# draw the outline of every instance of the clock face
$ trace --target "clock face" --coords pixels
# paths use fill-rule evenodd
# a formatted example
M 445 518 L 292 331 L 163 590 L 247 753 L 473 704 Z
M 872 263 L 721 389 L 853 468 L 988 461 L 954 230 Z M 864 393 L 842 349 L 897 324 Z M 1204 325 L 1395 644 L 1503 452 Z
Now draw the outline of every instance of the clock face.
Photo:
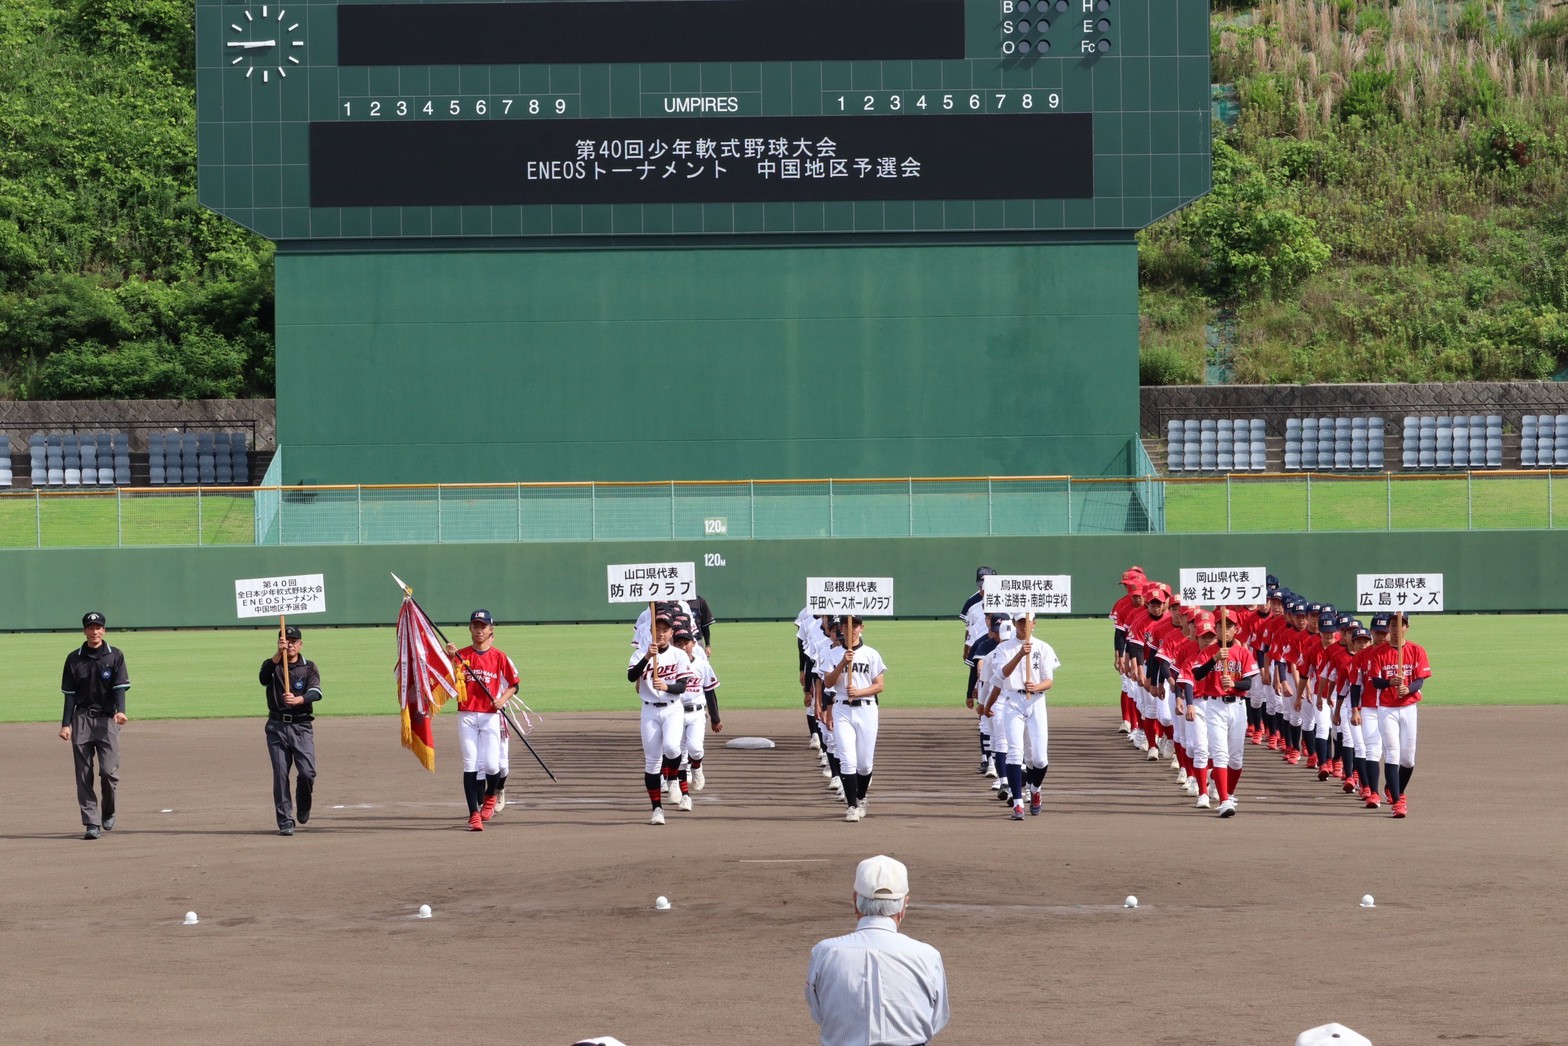
M 290 17 L 284 7 L 271 5 L 247 6 L 228 24 L 224 42 L 226 59 L 230 66 L 244 68 L 246 77 L 268 83 L 275 77 L 281 80 L 287 77 L 289 71 L 302 63 L 304 44 L 302 26 L 298 20 Z

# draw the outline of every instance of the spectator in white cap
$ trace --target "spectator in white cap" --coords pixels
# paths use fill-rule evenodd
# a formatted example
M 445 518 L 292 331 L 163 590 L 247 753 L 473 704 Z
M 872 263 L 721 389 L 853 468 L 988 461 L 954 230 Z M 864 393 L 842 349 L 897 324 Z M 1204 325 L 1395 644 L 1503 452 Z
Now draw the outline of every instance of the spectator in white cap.
M 909 887 L 906 865 L 882 854 L 861 862 L 855 874 L 853 902 L 859 920 L 854 933 L 821 941 L 812 950 L 805 992 L 811 1015 L 820 1028 L 822 1046 L 910 1046 L 927 1043 L 949 1022 L 949 1010 L 945 972 L 938 950 L 897 932 L 907 912 Z

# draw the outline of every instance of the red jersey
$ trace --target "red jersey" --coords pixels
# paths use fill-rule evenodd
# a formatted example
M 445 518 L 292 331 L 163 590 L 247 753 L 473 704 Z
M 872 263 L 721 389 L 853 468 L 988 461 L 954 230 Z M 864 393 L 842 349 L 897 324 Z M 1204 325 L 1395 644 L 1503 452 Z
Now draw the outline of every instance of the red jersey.
M 487 686 L 491 696 L 499 697 L 505 690 L 518 686 L 520 678 L 515 665 L 507 655 L 493 647 L 481 653 L 470 646 L 458 651 L 457 660 L 467 662 L 466 685 L 458 704 L 459 710 L 465 712 L 497 712 L 494 702 L 484 693 Z
M 1335 643 L 1325 654 L 1325 668 L 1320 670 L 1332 683 L 1331 694 L 1344 692 L 1351 682 L 1355 681 L 1357 673 L 1353 667 L 1353 657 L 1343 644 Z
M 1245 645 L 1234 641 L 1226 652 L 1223 662 L 1219 658 L 1220 651 L 1217 645 L 1203 649 L 1194 665 L 1202 665 L 1212 657 L 1216 659 L 1215 667 L 1203 678 L 1197 681 L 1193 696 L 1206 698 L 1239 696 L 1244 692 L 1233 688 L 1227 689 L 1221 686 L 1220 677 L 1223 672 L 1228 672 L 1236 680 L 1257 676 L 1259 669 L 1252 653 Z
M 1413 680 L 1430 678 L 1431 670 L 1425 650 L 1417 644 L 1407 642 L 1399 649 L 1387 643 L 1371 649 L 1377 653 L 1366 660 L 1363 704 L 1378 707 L 1400 707 L 1417 704 L 1423 695 L 1418 691 L 1401 697 L 1393 687 L 1378 689 L 1373 684 L 1373 680 L 1382 679 L 1408 686 Z
M 1113 604 L 1109 617 L 1115 627 L 1119 630 L 1125 630 L 1132 611 L 1137 608 L 1131 595 L 1124 595 Z

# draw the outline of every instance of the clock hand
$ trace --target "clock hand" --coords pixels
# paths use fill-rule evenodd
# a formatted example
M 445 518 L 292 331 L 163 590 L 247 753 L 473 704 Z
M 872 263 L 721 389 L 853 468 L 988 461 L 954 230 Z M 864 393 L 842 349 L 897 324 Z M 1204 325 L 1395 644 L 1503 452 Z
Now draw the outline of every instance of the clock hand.
M 232 48 L 257 49 L 276 46 L 276 40 L 262 40 L 264 41 L 229 42 L 225 45 Z

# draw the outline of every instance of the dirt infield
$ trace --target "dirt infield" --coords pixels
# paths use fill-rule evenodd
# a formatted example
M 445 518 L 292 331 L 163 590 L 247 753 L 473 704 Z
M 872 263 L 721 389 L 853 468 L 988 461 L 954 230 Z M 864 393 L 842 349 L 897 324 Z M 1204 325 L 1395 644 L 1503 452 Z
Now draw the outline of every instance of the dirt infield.
M 1349 1024 L 1381 1046 L 1469 1039 L 1499 1046 L 1568 1042 L 1561 885 L 1568 858 L 1559 740 L 1568 734 L 1568 706 L 1517 709 L 1426 708 L 1409 819 L 1368 812 L 1303 770 L 1250 746 L 1240 815 L 1227 821 L 1192 809 L 1167 771 L 1136 757 L 1102 710 L 1053 711 L 1046 814 L 1015 824 L 979 779 L 971 721 L 957 713 L 885 710 L 869 817 L 846 825 L 807 752 L 799 715 L 731 712 L 726 732 L 771 736 L 780 747 L 759 753 L 726 749 L 711 737 L 707 791 L 662 829 L 647 826 L 635 715 L 550 717 L 535 742 L 562 780 L 553 786 L 517 745 L 507 807 L 483 834 L 465 832 L 452 727 L 441 723 L 440 774 L 425 774 L 398 745 L 392 719 L 321 720 L 316 817 L 291 840 L 275 836 L 261 721 L 133 722 L 124 731 L 120 829 L 96 842 L 81 841 L 66 747 L 47 725 L 0 726 L 0 848 L 8 897 L 0 915 L 4 1000 L 0 1040 L 9 1043 L 569 1043 L 586 1034 L 613 1034 L 633 1045 L 816 1042 L 801 994 L 807 954 L 815 940 L 851 930 L 850 885 L 857 860 L 884 851 L 909 863 L 913 892 L 906 930 L 944 953 L 954 1016 L 942 1044 L 1275 1044 L 1328 1019 Z M 655 895 L 669 895 L 672 911 L 653 911 Z

